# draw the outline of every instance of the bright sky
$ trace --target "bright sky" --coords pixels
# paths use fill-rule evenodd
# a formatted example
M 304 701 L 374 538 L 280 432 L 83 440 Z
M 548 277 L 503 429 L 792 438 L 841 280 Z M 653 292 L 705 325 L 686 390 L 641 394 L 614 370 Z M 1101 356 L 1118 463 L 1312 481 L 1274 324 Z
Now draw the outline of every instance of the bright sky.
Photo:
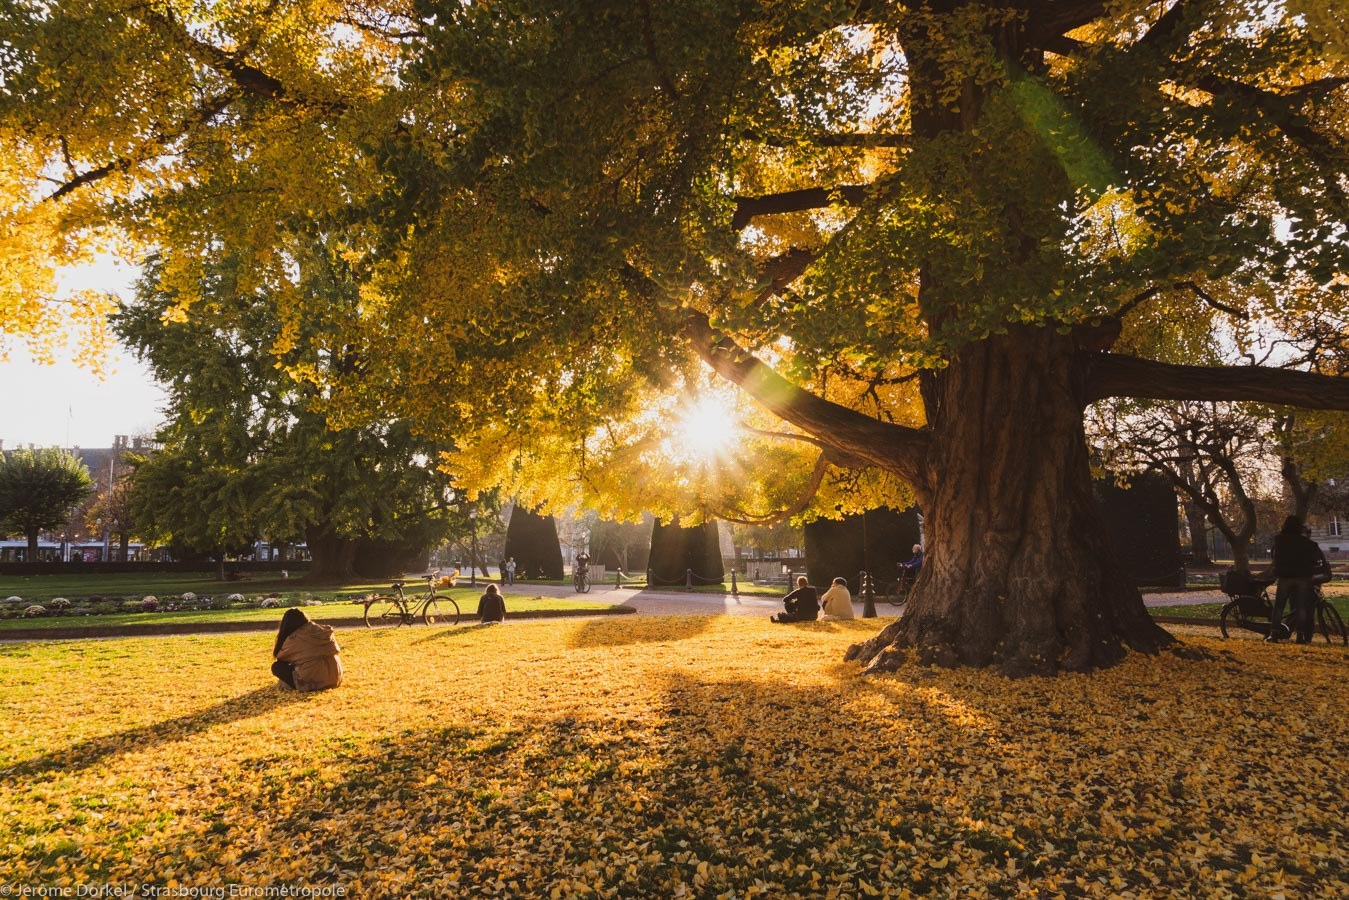
M 105 366 L 107 377 L 101 378 L 88 370 L 61 359 L 52 365 L 36 364 L 23 348 L 15 348 L 8 361 L 0 361 L 0 437 L 6 450 L 20 446 L 111 447 L 115 435 L 151 434 L 158 425 L 165 396 L 143 365 L 117 347 Z M 127 297 L 138 273 L 134 268 L 117 266 L 110 261 L 64 274 L 63 283 L 69 290 L 91 288 Z

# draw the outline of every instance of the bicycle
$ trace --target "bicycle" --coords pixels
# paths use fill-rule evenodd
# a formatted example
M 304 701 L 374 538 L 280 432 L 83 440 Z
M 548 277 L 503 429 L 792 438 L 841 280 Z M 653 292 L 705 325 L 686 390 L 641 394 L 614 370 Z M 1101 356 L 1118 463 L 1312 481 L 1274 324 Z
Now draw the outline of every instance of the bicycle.
M 577 593 L 589 593 L 591 586 L 588 564 L 579 563 L 573 566 L 573 585 Z
M 907 595 L 916 579 L 916 574 L 912 568 L 905 566 L 897 563 L 899 570 L 899 579 L 886 584 L 876 596 L 895 606 L 904 606 L 907 602 Z
M 413 623 L 419 615 L 427 625 L 444 624 L 455 625 L 459 621 L 460 611 L 456 601 L 448 595 L 437 595 L 436 583 L 439 573 L 419 576 L 427 582 L 427 593 L 410 603 L 404 592 L 405 581 L 395 581 L 392 585 L 395 595 L 371 595 L 365 599 L 363 618 L 367 628 L 373 627 L 375 622 L 394 622 L 396 627 Z
M 1229 625 L 1234 628 L 1241 628 L 1268 636 L 1271 630 L 1269 618 L 1274 608 L 1267 591 L 1275 582 L 1251 577 L 1243 573 L 1229 572 L 1223 576 L 1222 589 L 1231 598 L 1221 611 L 1219 619 L 1220 630 L 1224 638 L 1228 638 Z M 1323 596 L 1319 585 L 1315 585 L 1314 630 L 1319 632 L 1327 643 L 1333 644 L 1337 639 L 1343 645 L 1349 646 L 1349 634 L 1338 611 Z M 1281 617 L 1280 627 L 1285 635 L 1293 633 L 1294 611 L 1290 610 Z

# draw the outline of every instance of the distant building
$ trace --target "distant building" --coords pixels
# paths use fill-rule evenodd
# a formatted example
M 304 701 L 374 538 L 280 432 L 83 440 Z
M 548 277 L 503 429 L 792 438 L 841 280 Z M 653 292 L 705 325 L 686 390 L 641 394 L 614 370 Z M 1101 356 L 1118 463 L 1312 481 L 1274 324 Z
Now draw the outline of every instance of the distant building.
M 93 479 L 94 489 L 86 503 L 76 509 L 67 525 L 59 531 L 40 535 L 37 561 L 75 561 L 90 562 L 114 560 L 120 548 L 114 536 L 99 522 L 90 518 L 87 512 L 95 499 L 107 493 L 111 486 L 128 473 L 129 467 L 126 458 L 127 453 L 149 454 L 156 448 L 155 442 L 144 438 L 116 434 L 112 448 L 64 448 L 83 463 Z M 26 541 L 0 541 L 0 562 L 28 561 Z M 139 543 L 129 543 L 127 550 L 128 561 L 144 559 L 145 548 Z M 0 453 L 13 452 L 6 450 L 0 440 Z M 31 444 L 23 449 L 37 449 Z

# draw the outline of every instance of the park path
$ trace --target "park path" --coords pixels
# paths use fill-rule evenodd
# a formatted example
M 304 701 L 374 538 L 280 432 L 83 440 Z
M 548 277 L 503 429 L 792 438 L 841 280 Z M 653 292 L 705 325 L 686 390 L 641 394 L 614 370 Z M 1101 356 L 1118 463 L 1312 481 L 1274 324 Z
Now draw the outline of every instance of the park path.
M 726 594 L 687 592 L 676 590 L 649 590 L 596 585 L 585 598 L 594 600 L 617 603 L 633 607 L 639 615 L 701 615 L 716 614 L 766 616 L 782 610 L 780 598 L 767 595 L 741 595 L 738 599 Z M 1220 590 L 1146 594 L 1142 595 L 1146 606 L 1157 607 L 1226 602 L 1227 598 Z M 523 589 L 532 594 L 554 597 L 573 598 L 579 597 L 570 586 L 519 584 L 505 590 L 508 596 Z M 878 600 L 876 604 L 878 614 L 895 615 L 900 608 Z M 859 598 L 854 598 L 855 615 L 861 616 L 863 605 Z M 528 604 L 528 600 L 516 600 L 509 608 L 520 609 Z

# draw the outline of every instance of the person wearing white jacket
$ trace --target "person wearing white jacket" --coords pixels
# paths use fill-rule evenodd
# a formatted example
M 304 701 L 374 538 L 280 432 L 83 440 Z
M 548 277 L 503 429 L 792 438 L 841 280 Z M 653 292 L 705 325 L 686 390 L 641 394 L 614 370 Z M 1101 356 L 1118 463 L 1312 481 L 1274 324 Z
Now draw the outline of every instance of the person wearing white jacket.
M 836 577 L 821 599 L 821 605 L 825 618 L 840 619 L 854 619 L 855 617 L 852 605 L 852 598 L 845 579 L 841 577 Z

